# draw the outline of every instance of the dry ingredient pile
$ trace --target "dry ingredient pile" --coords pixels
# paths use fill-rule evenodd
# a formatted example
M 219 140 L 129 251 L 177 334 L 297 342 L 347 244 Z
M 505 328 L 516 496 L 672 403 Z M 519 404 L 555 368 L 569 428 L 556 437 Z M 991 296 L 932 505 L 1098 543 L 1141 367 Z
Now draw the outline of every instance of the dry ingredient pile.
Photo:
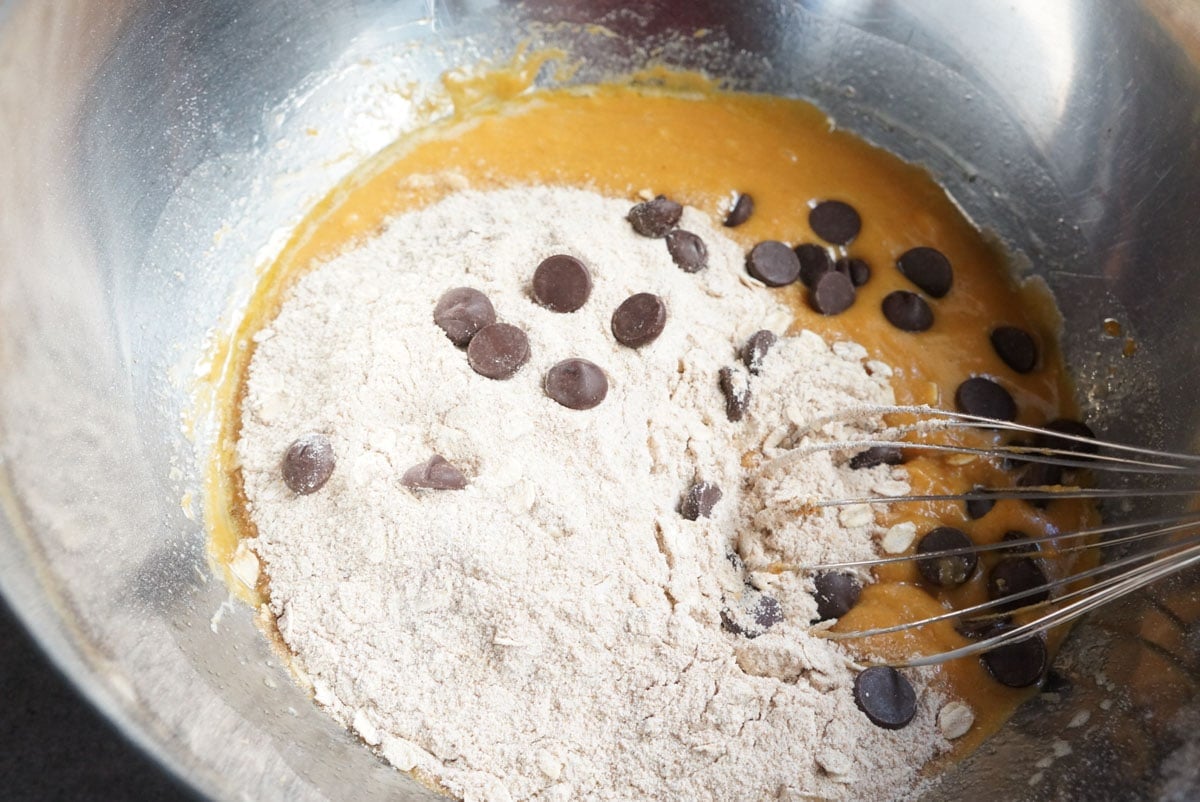
M 886 799 L 910 790 L 922 765 L 949 745 L 935 721 L 945 702 L 919 671 L 884 676 L 873 697 L 843 649 L 810 633 L 811 623 L 832 614 L 818 608 L 811 577 L 753 569 L 777 560 L 806 564 L 874 557 L 881 531 L 869 506 L 811 511 L 812 499 L 905 494 L 905 469 L 881 463 L 852 469 L 845 453 L 815 452 L 802 459 L 781 459 L 789 448 L 810 443 L 806 423 L 855 405 L 892 403 L 891 370 L 851 342 L 828 344 L 810 331 L 786 336 L 792 316 L 747 270 L 745 252 L 700 212 L 661 199 L 637 205 L 571 188 L 517 188 L 490 192 L 464 191 L 394 219 L 381 234 L 303 275 L 258 343 L 249 371 L 238 452 L 256 552 L 269 575 L 269 603 L 299 675 L 321 705 L 399 768 L 414 771 L 466 800 L 669 799 L 715 800 Z M 838 441 L 866 434 L 839 423 L 821 434 Z M 770 277 L 770 254 L 761 254 L 758 274 Z M 821 606 L 837 608 L 836 588 Z

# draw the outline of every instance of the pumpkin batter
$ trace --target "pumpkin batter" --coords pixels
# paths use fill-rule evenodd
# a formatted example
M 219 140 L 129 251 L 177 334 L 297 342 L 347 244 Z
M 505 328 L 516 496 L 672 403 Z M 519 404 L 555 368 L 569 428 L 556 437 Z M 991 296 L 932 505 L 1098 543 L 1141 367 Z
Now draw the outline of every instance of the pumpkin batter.
M 722 220 L 735 193 L 749 193 L 755 200 L 755 214 L 729 234 L 748 248 L 763 240 L 821 243 L 807 223 L 811 201 L 836 198 L 852 204 L 862 216 L 862 230 L 843 254 L 866 260 L 873 272 L 848 311 L 828 318 L 812 310 L 799 283 L 775 291 L 795 308 L 795 329 L 815 330 L 829 340 L 850 339 L 895 368 L 893 383 L 898 402 L 952 407 L 956 387 L 969 376 L 991 376 L 1008 389 L 1017 403 L 1019 423 L 1038 425 L 1073 413 L 1070 388 L 1056 340 L 1059 321 L 1045 286 L 1033 281 L 1017 283 L 1001 254 L 981 236 L 926 173 L 831 127 L 825 115 L 807 104 L 782 98 L 722 92 L 696 78 L 645 81 L 518 94 L 533 73 L 514 84 L 512 74 L 451 81 L 447 87 L 460 106 L 456 115 L 390 147 L 319 204 L 308 216 L 266 275 L 235 335 L 217 358 L 213 383 L 226 398 L 222 436 L 211 468 L 207 510 L 215 559 L 227 566 L 247 528 L 237 467 L 230 459 L 240 417 L 242 376 L 254 350 L 253 334 L 273 318 L 291 281 L 310 266 L 377 232 L 389 216 L 429 203 L 464 186 L 480 189 L 529 184 L 578 186 L 609 196 L 633 198 L 643 189 L 664 194 Z M 978 543 L 995 542 L 1011 529 L 1036 537 L 1095 524 L 1095 511 L 1085 502 L 1063 500 L 1039 509 L 1018 501 L 1001 501 L 984 519 L 969 520 L 961 503 L 911 504 L 882 509 L 888 522 L 912 521 L 920 533 L 942 525 L 962 528 Z M 987 600 L 986 569 L 955 590 L 931 595 L 911 562 L 883 568 L 839 627 L 850 629 L 884 626 Z M 930 330 L 913 334 L 892 326 L 879 311 L 885 295 L 915 288 L 894 266 L 898 255 L 918 245 L 938 248 L 954 266 L 954 287 L 946 297 L 932 302 L 936 319 Z M 950 756 L 960 757 L 997 729 L 1031 690 L 1002 687 L 972 658 L 942 665 L 938 683 L 975 709 L 976 723 Z M 912 452 L 905 465 L 915 494 L 963 493 L 975 486 L 1006 486 L 1012 481 L 992 462 Z M 1017 326 L 1034 335 L 1041 355 L 1037 368 L 1023 375 L 1006 366 L 989 343 L 989 332 L 997 325 Z M 872 651 L 899 655 L 953 648 L 968 643 L 949 623 L 899 638 L 872 640 Z M 1050 561 L 1049 571 L 1068 571 L 1070 563 Z M 256 598 L 267 595 L 263 577 Z M 1053 650 L 1062 633 L 1049 638 Z

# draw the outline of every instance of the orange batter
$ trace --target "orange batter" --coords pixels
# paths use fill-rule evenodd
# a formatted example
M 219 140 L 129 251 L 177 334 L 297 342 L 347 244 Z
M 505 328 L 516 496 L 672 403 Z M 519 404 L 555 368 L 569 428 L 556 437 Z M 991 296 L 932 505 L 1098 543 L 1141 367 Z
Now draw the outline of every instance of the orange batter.
M 809 328 L 831 340 L 852 339 L 895 368 L 894 389 L 898 402 L 952 406 L 955 388 L 970 375 L 990 375 L 1010 391 L 1019 408 L 1018 422 L 1036 425 L 1075 412 L 1057 344 L 1058 317 L 1043 285 L 1016 282 L 1003 257 L 967 221 L 926 173 L 831 127 L 822 113 L 805 103 L 773 97 L 726 93 L 694 81 L 687 92 L 628 84 L 516 94 L 509 75 L 497 100 L 488 81 L 457 81 L 448 87 L 472 108 L 390 147 L 324 200 L 308 216 L 264 278 L 253 303 L 218 364 L 215 383 L 229 394 L 222 438 L 211 474 L 208 510 L 216 559 L 226 564 L 248 523 L 241 511 L 240 477 L 231 456 L 239 419 L 241 378 L 253 352 L 252 334 L 274 316 L 284 292 L 299 273 L 376 232 L 389 216 L 433 201 L 463 186 L 483 189 L 522 184 L 572 185 L 631 200 L 642 190 L 653 190 L 722 219 L 734 192 L 751 193 L 757 209 L 748 222 L 728 233 L 748 249 L 758 241 L 820 242 L 807 224 L 810 200 L 839 199 L 851 203 L 862 216 L 862 231 L 845 252 L 868 262 L 873 274 L 848 312 L 828 318 L 809 309 L 800 283 L 776 291 L 796 309 L 795 329 Z M 962 504 L 914 504 L 887 510 L 885 518 L 915 521 L 919 535 L 939 524 L 960 527 L 978 542 L 993 542 L 1014 528 L 1035 537 L 1094 524 L 1094 512 L 1085 502 L 1055 501 L 1042 511 L 1018 501 L 1002 501 L 984 519 L 968 521 Z M 840 627 L 860 629 L 933 614 L 986 599 L 986 561 L 971 581 L 954 591 L 931 596 L 911 563 L 882 570 Z M 946 297 L 932 302 L 936 321 L 928 332 L 908 333 L 891 326 L 880 313 L 881 300 L 892 290 L 916 288 L 894 267 L 897 255 L 922 244 L 940 249 L 954 266 L 954 287 Z M 1030 691 L 1005 688 L 988 676 L 976 658 L 943 665 L 937 682 L 975 709 L 976 724 L 954 751 L 960 756 L 998 728 Z M 906 465 L 915 493 L 962 493 L 977 485 L 1008 485 L 1012 481 L 990 462 L 912 453 Z M 1038 369 L 1022 376 L 1003 364 L 988 342 L 989 330 L 1003 323 L 1032 332 L 1042 353 Z M 884 652 L 938 651 L 967 643 L 948 625 L 871 646 Z

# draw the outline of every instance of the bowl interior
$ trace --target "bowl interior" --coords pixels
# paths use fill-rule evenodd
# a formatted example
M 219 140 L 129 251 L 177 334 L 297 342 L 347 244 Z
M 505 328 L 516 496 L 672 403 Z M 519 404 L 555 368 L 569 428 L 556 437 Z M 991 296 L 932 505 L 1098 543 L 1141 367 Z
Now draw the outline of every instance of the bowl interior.
M 195 379 L 212 331 L 230 323 L 290 225 L 356 164 L 417 124 L 423 100 L 438 102 L 437 75 L 457 65 L 508 61 L 519 46 L 560 47 L 584 62 L 572 81 L 591 81 L 653 61 L 721 76 L 734 88 L 803 97 L 822 107 L 838 125 L 929 169 L 973 221 L 1005 242 L 1021 266 L 1050 282 L 1066 321 L 1064 344 L 1091 422 L 1112 439 L 1191 450 L 1199 400 L 1194 357 L 1200 318 L 1188 310 L 1199 293 L 1200 191 L 1200 74 L 1195 20 L 1167 3 L 1078 0 L 949 3 L 927 0 L 884 6 L 864 0 L 672 0 L 497 3 L 490 0 L 335 0 L 313 5 L 264 0 L 65 2 L 50 5 L 12 0 L 0 11 L 0 289 L 0 350 L 4 525 L 0 531 L 0 587 L 50 653 L 95 702 L 160 759 L 211 796 L 224 799 L 423 799 L 432 795 L 376 759 L 311 705 L 207 563 L 199 503 L 203 451 L 213 436 L 193 404 Z M 947 800 L 970 791 L 1003 796 L 1138 798 L 1196 793 L 1194 747 L 1196 641 L 1191 630 L 1194 578 L 1185 576 L 1106 610 L 1078 630 L 1059 665 L 1063 683 L 1025 708 L 1005 731 L 928 793 Z M 1107 318 L 1120 321 L 1122 337 L 1103 336 Z M 701 48 L 692 34 L 710 30 Z M 327 136 L 304 135 L 316 123 Z

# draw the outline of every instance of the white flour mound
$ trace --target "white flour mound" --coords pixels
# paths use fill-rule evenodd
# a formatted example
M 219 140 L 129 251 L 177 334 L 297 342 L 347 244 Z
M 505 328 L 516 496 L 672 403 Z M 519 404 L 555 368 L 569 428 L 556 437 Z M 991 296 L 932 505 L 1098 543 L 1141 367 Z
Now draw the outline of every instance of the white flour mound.
M 855 405 L 892 403 L 888 370 L 851 342 L 830 346 L 809 331 L 781 339 L 749 382 L 751 401 L 743 422 L 727 421 L 717 373 L 729 365 L 744 373 L 736 349 L 759 328 L 785 333 L 791 314 L 743 271 L 743 251 L 699 213 L 687 208 L 681 225 L 707 242 L 710 268 L 694 275 L 675 267 L 662 240 L 637 236 L 624 218 L 631 204 L 575 189 L 525 188 L 482 193 L 467 191 L 393 220 L 385 232 L 302 277 L 270 327 L 258 334 L 238 451 L 256 539 L 251 544 L 270 576 L 270 605 L 300 675 L 310 680 L 318 702 L 401 769 L 416 769 L 467 800 L 771 800 L 892 798 L 911 789 L 918 767 L 947 745 L 934 724 L 939 702 L 921 674 L 909 672 L 920 697 L 917 719 L 899 732 L 875 728 L 856 707 L 845 652 L 806 631 L 815 614 L 811 582 L 790 574 L 744 573 L 737 552 L 753 567 L 775 560 L 812 562 L 873 557 L 879 529 L 868 507 L 803 515 L 806 500 L 904 491 L 905 472 L 888 466 L 850 472 L 844 454 L 778 460 L 808 421 Z M 532 358 L 512 379 L 498 382 L 478 375 L 432 320 L 433 308 L 446 289 L 471 286 L 489 295 L 499 318 L 528 332 Z M 555 252 L 575 255 L 591 269 L 595 289 L 582 310 L 560 315 L 532 303 L 528 287 L 535 266 Z M 330 437 L 338 463 L 329 482 L 313 495 L 295 496 L 281 480 L 280 459 L 294 438 L 314 430 Z M 569 356 L 592 360 L 608 373 L 609 396 L 592 411 L 567 410 L 544 395 L 546 370 Z M 634 292 L 656 292 L 669 308 L 665 332 L 637 351 L 615 343 L 609 326 L 614 308 Z M 778 599 L 785 619 L 754 639 L 722 627 L 722 613 L 762 591 Z M 438 453 L 467 474 L 464 491 L 412 491 L 398 483 L 404 471 Z M 717 484 L 724 493 L 711 518 L 687 522 L 677 511 L 682 492 L 699 478 Z M 829 429 L 835 440 L 855 435 L 849 424 Z M 744 469 L 745 453 L 761 457 Z

